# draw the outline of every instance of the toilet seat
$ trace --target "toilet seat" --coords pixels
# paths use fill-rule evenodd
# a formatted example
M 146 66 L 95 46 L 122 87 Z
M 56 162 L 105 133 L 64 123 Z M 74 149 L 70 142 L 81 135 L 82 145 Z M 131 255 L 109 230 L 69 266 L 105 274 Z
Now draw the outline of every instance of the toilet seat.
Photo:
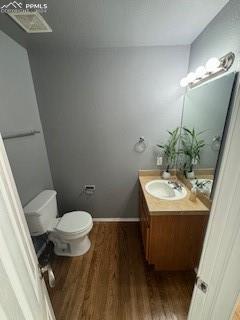
M 92 227 L 92 218 L 90 214 L 86 212 L 82 211 L 74 211 L 65 214 L 59 219 L 57 224 L 54 229 L 62 234 L 71 235 L 75 235 L 80 233 L 84 233 L 87 230 Z

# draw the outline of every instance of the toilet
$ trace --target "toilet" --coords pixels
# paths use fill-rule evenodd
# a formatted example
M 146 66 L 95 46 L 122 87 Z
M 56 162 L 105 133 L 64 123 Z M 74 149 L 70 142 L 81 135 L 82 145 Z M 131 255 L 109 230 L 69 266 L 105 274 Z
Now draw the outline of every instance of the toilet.
M 56 191 L 52 190 L 44 190 L 24 207 L 24 211 L 30 232 L 32 236 L 38 236 L 48 232 L 48 239 L 54 243 L 54 251 L 56 255 L 65 256 L 79 256 L 84 254 L 89 250 L 91 243 L 88 235 L 93 226 L 92 216 L 88 213 L 83 211 L 75 211 L 66 213 L 62 217 L 58 217 L 58 211 L 56 197 Z

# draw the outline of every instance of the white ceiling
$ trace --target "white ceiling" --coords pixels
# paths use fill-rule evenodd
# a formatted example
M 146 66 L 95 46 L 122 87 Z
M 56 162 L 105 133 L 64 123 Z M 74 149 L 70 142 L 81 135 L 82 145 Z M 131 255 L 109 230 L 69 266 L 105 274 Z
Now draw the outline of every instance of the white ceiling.
M 206 26 L 218 13 L 229 0 L 50 0 L 48 3 L 48 13 L 43 15 L 54 31 L 52 34 L 31 35 L 31 42 L 57 46 L 73 46 L 86 48 L 97 47 L 147 46 L 164 45 L 175 45 L 190 44 L 201 32 Z

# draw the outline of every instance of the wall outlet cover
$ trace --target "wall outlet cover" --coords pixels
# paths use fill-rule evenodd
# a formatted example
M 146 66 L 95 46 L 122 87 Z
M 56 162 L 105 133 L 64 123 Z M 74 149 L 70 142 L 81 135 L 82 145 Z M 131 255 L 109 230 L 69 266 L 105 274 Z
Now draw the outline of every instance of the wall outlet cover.
M 163 158 L 160 156 L 158 157 L 157 158 L 157 166 L 161 166 L 163 162 Z

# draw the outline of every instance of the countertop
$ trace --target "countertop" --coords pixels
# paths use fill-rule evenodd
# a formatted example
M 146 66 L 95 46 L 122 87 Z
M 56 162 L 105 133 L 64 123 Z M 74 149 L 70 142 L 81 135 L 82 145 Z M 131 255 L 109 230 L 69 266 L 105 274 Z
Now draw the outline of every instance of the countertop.
M 160 180 L 161 178 L 160 174 L 155 171 L 147 171 L 149 172 L 139 171 L 139 180 L 145 199 L 148 209 L 150 215 L 167 215 L 165 214 L 174 215 L 209 215 L 209 209 L 203 204 L 198 197 L 195 202 L 189 200 L 190 190 L 175 176 L 171 177 L 175 180 L 184 185 L 187 191 L 187 196 L 180 200 L 162 200 L 155 197 L 151 195 L 145 190 L 145 186 L 149 181 L 156 180 Z

